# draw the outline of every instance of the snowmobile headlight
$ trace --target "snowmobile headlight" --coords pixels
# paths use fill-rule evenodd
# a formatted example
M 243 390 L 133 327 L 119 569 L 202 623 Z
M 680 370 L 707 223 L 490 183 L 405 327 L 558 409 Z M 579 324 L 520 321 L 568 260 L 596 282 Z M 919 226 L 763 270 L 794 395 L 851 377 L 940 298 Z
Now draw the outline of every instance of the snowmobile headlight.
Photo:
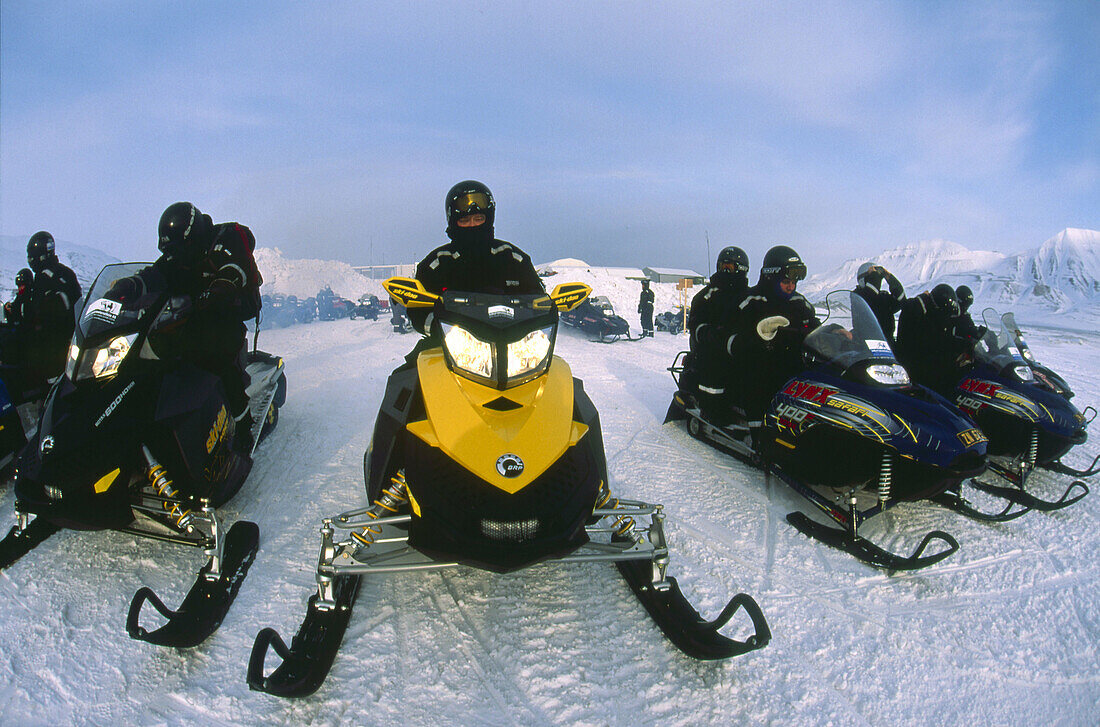
M 551 334 L 553 330 L 552 326 L 532 331 L 518 341 L 507 344 L 507 377 L 511 379 L 519 377 L 541 368 L 545 362 L 551 349 Z
M 130 350 L 132 345 L 137 337 L 136 333 L 128 335 L 115 337 L 101 347 L 84 351 L 81 364 L 76 370 L 76 379 L 93 377 L 98 379 L 113 376 Z
M 442 324 L 444 334 L 443 339 L 445 347 L 455 365 L 463 370 L 480 377 L 494 378 L 493 353 L 493 348 L 491 344 L 479 339 L 461 326 L 450 324 Z
M 910 378 L 905 368 L 899 364 L 895 363 L 893 364 L 876 364 L 868 366 L 866 370 L 871 379 L 880 384 L 893 385 L 910 385 Z
M 1030 363 L 1035 363 L 1035 358 L 1030 349 L 1022 348 L 1020 351 L 1023 358 Z
M 1032 370 L 1029 366 L 1015 366 L 1013 369 L 1014 374 L 1021 382 L 1031 382 L 1035 380 Z
M 73 378 L 75 373 L 77 361 L 79 357 L 80 351 L 80 347 L 74 344 L 71 345 L 69 350 L 65 368 L 65 374 L 71 381 Z

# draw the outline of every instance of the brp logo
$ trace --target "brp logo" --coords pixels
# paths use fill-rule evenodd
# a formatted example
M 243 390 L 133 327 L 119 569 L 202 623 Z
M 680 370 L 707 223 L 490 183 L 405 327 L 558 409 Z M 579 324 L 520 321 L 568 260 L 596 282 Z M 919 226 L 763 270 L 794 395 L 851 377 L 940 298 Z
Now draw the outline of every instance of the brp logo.
M 41 440 L 40 447 L 40 452 L 43 454 L 47 454 L 51 452 L 55 445 L 55 441 L 53 435 L 47 435 Z
M 506 478 L 513 478 L 519 476 L 524 470 L 524 464 L 521 458 L 517 455 L 509 453 L 501 456 L 496 463 L 496 468 L 499 473 Z

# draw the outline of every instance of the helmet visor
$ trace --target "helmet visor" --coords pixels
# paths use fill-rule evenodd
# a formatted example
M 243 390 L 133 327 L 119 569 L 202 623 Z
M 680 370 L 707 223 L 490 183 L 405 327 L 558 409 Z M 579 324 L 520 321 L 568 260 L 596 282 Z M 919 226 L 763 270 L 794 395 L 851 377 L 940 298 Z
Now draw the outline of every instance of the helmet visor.
M 479 212 L 484 213 L 488 212 L 491 208 L 491 201 L 488 194 L 481 192 L 472 192 L 459 194 L 451 199 L 450 206 L 453 214 L 457 216 L 462 216 Z
M 788 264 L 783 267 L 781 275 L 782 279 L 793 281 L 799 281 L 806 278 L 807 269 L 804 263 L 798 262 Z

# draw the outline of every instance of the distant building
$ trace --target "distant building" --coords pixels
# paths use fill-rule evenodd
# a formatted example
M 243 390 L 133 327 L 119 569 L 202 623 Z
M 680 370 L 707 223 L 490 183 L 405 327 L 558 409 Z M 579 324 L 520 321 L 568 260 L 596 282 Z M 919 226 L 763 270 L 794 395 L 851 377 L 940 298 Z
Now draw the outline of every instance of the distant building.
M 367 278 L 374 280 L 385 280 L 391 277 L 398 276 L 412 277 L 415 275 L 416 265 L 414 262 L 407 264 L 376 265 L 370 266 L 353 266 L 353 270 Z
M 696 272 L 691 270 L 646 267 L 641 270 L 649 280 L 659 283 L 677 283 L 681 280 L 686 278 L 692 280 L 693 284 L 704 284 L 708 278 Z

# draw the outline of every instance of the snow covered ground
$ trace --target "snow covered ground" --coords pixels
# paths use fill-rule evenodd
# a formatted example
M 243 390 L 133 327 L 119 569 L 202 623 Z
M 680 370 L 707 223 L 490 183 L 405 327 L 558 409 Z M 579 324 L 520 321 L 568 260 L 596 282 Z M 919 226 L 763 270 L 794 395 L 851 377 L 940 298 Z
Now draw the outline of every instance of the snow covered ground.
M 674 384 L 665 369 L 686 341 L 683 336 L 601 345 L 563 328 L 557 350 L 579 376 L 600 412 L 613 490 L 621 496 L 665 503 L 674 574 L 689 598 L 710 618 L 735 592 L 748 592 L 762 605 L 775 637 L 767 648 L 723 663 L 701 663 L 685 657 L 663 638 L 611 565 L 544 565 L 504 576 L 468 569 L 397 575 L 364 584 L 346 638 L 326 683 L 314 697 L 293 702 L 249 691 L 244 678 L 253 638 L 266 625 L 292 637 L 313 587 L 320 519 L 363 503 L 362 458 L 387 376 L 415 341 L 380 322 L 340 320 L 261 333 L 260 348 L 284 355 L 290 392 L 277 430 L 259 449 L 253 473 L 223 514 L 256 521 L 262 530 L 259 555 L 220 630 L 195 650 L 174 651 L 131 640 L 123 629 L 129 600 L 140 585 L 150 585 L 169 605 L 179 603 L 200 564 L 199 552 L 111 532 L 60 532 L 0 576 L 0 724 L 63 724 L 696 725 L 702 724 L 895 725 L 1097 724 L 1100 687 L 1100 492 L 1061 513 L 1032 513 L 1007 525 L 981 525 L 929 504 L 902 505 L 868 526 L 867 535 L 885 547 L 907 552 L 928 529 L 947 529 L 963 544 L 953 557 L 921 572 L 889 575 L 809 540 L 787 525 L 784 515 L 801 504 L 786 487 L 688 437 L 682 426 L 661 424 Z M 1100 335 L 1029 330 L 1033 350 L 1075 387 L 1080 406 L 1100 401 L 1096 362 Z M 13 525 L 11 487 L 1 486 L 0 527 Z M 1100 425 L 1093 423 L 1085 450 L 1096 452 Z M 1086 452 L 1074 451 L 1067 460 L 1081 466 Z

